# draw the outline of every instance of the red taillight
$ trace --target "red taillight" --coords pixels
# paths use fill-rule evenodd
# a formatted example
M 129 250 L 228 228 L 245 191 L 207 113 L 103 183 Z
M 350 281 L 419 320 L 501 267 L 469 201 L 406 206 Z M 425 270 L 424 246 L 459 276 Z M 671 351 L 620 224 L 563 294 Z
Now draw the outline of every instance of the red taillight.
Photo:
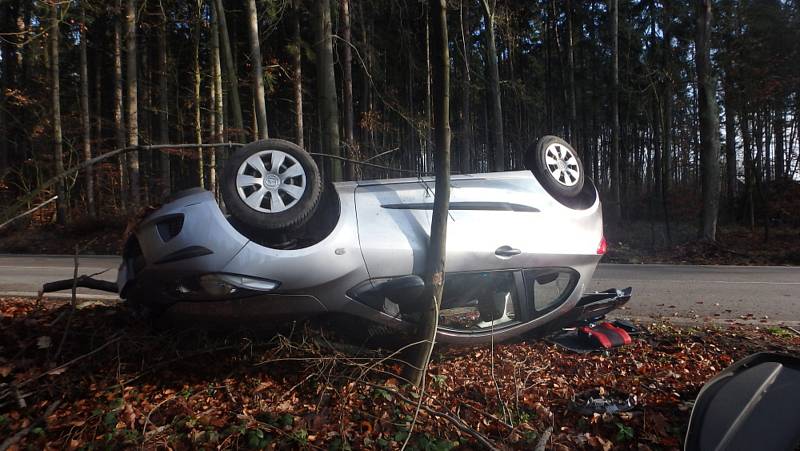
M 603 236 L 598 246 L 597 251 L 596 250 L 597 255 L 603 255 L 606 253 L 607 249 L 607 242 L 604 236 Z

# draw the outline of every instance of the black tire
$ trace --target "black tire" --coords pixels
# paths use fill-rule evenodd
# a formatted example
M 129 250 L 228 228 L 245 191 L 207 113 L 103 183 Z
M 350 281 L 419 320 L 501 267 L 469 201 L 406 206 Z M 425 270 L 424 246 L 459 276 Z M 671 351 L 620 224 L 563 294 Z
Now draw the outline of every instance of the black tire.
M 310 155 L 300 147 L 288 141 L 276 139 L 268 139 L 251 143 L 236 151 L 226 163 L 221 185 L 221 193 L 227 209 L 235 219 L 257 230 L 283 230 L 296 228 L 305 223 L 315 211 L 321 196 L 322 184 L 318 167 Z M 261 182 L 252 184 L 237 181 L 240 175 L 256 180 L 260 178 Z M 272 168 L 274 158 L 279 158 L 282 162 L 278 168 Z M 256 159 L 260 160 L 261 171 L 250 163 L 259 163 Z M 282 177 L 286 174 L 291 174 L 302 171 L 301 175 Z M 279 198 L 272 202 L 276 194 Z M 269 157 L 269 161 L 265 161 L 264 157 Z
M 532 147 L 528 151 L 526 158 L 526 165 L 533 173 L 542 186 L 552 195 L 557 198 L 568 199 L 578 196 L 582 191 L 585 179 L 584 167 L 576 151 L 564 140 L 555 136 L 544 136 Z

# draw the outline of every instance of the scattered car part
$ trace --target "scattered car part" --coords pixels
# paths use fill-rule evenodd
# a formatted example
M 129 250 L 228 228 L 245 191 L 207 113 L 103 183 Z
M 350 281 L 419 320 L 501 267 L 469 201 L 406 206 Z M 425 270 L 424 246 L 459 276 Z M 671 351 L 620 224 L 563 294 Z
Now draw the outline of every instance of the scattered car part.
M 573 396 L 569 406 L 570 409 L 584 415 L 591 416 L 595 414 L 615 414 L 632 410 L 637 406 L 637 397 L 634 395 L 626 395 L 616 391 L 604 388 L 597 388 L 584 391 Z
M 577 331 L 591 341 L 596 341 L 605 349 L 609 349 L 622 346 L 631 343 L 631 338 L 625 330 L 615 326 L 611 323 L 605 321 L 600 323 L 579 327 Z
M 800 448 L 800 357 L 765 352 L 754 354 L 736 362 L 706 383 L 700 391 L 691 414 L 684 447 L 685 451 L 714 450 L 740 450 L 791 451 Z

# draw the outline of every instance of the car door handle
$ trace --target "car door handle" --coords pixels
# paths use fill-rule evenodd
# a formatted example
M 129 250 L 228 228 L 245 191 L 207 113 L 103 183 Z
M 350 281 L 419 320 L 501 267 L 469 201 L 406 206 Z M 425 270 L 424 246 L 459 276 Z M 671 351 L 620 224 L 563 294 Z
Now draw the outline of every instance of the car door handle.
M 496 249 L 495 254 L 501 257 L 509 257 L 521 254 L 521 250 L 505 245 Z

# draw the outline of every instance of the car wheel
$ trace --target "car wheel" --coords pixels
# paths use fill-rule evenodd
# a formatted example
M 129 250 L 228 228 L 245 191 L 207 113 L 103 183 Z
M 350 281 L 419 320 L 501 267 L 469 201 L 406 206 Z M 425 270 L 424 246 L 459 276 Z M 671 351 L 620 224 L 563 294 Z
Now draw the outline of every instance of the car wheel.
M 577 196 L 581 193 L 584 183 L 584 167 L 577 153 L 572 146 L 562 139 L 554 136 L 543 136 L 529 152 L 526 156 L 526 165 L 533 173 L 542 186 L 552 195 L 562 198 L 572 198 Z
M 277 230 L 295 228 L 306 222 L 316 208 L 321 196 L 321 180 L 319 170 L 311 156 L 300 147 L 290 142 L 276 139 L 268 139 L 251 143 L 236 151 L 226 164 L 221 190 L 224 202 L 233 217 L 249 226 L 264 230 Z

